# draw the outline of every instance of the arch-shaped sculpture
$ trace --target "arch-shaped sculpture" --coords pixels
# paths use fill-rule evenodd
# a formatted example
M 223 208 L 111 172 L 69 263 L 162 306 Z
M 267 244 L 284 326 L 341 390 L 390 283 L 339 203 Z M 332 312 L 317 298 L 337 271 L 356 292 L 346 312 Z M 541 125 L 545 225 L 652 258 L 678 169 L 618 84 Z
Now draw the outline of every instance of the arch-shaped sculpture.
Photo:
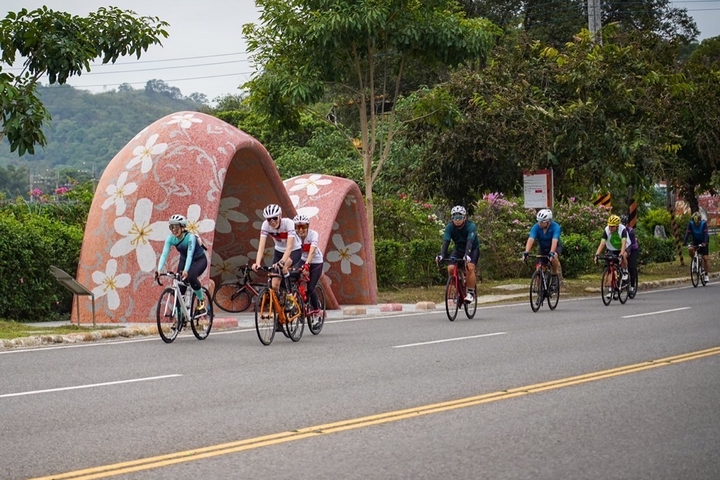
M 96 321 L 105 323 L 154 322 L 156 302 L 160 292 L 152 277 L 168 231 L 168 217 L 175 213 L 186 214 L 191 232 L 199 234 L 207 245 L 210 267 L 201 280 L 205 285 L 211 276 L 216 284 L 235 273 L 235 268 L 255 259 L 263 208 L 269 203 L 278 203 L 286 216 L 294 216 L 296 208 L 316 208 L 320 213 L 312 227 L 322 229 L 327 277 L 324 281 L 331 305 L 376 303 L 374 268 L 364 268 L 374 262 L 366 247 L 369 238 L 361 196 L 356 184 L 345 179 L 315 175 L 298 177 L 283 183 L 268 152 L 256 139 L 217 118 L 197 112 L 179 112 L 158 120 L 135 136 L 112 160 L 102 175 L 88 216 L 77 275 L 78 280 L 95 294 Z M 80 322 L 92 322 L 89 296 L 80 300 Z M 176 268 L 178 254 L 172 249 L 168 269 Z M 308 182 L 323 186 L 323 193 L 313 194 Z M 340 235 L 340 239 L 333 244 L 333 235 Z M 305 182 L 304 193 L 297 187 Z

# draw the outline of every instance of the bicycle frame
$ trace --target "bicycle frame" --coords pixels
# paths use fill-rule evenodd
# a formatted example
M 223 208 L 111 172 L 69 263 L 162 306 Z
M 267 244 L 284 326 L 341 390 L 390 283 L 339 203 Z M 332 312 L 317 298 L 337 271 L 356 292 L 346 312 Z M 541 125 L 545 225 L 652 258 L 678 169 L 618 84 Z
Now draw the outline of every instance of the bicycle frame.
M 181 315 L 184 322 L 191 318 L 191 313 L 189 309 L 189 305 L 192 295 L 192 290 L 189 284 L 188 284 L 182 280 L 181 274 L 177 273 L 168 272 L 159 276 L 166 276 L 172 278 L 172 285 L 171 287 L 174 291 L 174 304 L 180 308 L 178 310 Z M 182 294 L 181 289 L 182 286 L 186 287 L 185 294 Z M 163 286 L 163 284 L 158 281 L 159 285 Z
M 446 286 L 445 304 L 447 316 L 450 321 L 454 321 L 456 316 L 461 304 L 468 319 L 473 318 L 477 310 L 477 295 L 474 296 L 474 301 L 469 303 L 465 301 L 467 290 L 465 271 L 466 267 L 464 260 L 459 260 L 452 257 L 443 259 L 438 265 L 442 264 L 454 267 L 451 274 L 449 274 Z
M 628 298 L 629 290 L 629 279 L 626 281 L 621 279 L 620 275 L 620 257 L 616 254 L 607 254 L 602 256 L 598 256 L 598 259 L 607 260 L 605 265 L 601 281 L 601 296 L 603 302 L 607 307 L 615 296 L 619 300 L 621 304 L 625 304 Z M 606 291 L 609 287 L 610 291 Z M 608 298 L 608 293 L 611 296 Z
M 550 260 L 550 255 L 534 255 L 535 261 L 535 270 L 531 276 L 530 285 L 530 304 L 533 312 L 537 312 L 547 298 L 548 307 L 552 310 L 556 308 L 559 300 L 560 290 L 559 281 L 555 290 L 551 289 L 552 274 L 549 270 L 549 265 L 543 261 L 545 259 Z M 536 278 L 540 279 L 536 290 Z

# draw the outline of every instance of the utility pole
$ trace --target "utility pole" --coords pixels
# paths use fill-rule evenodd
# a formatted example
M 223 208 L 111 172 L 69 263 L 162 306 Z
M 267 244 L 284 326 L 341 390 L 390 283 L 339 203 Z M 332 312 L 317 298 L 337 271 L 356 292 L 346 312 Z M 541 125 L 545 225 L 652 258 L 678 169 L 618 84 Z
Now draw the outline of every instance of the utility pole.
M 602 39 L 599 32 L 602 27 L 601 16 L 601 0 L 588 0 L 588 27 L 591 35 L 593 39 L 596 43 L 602 44 Z

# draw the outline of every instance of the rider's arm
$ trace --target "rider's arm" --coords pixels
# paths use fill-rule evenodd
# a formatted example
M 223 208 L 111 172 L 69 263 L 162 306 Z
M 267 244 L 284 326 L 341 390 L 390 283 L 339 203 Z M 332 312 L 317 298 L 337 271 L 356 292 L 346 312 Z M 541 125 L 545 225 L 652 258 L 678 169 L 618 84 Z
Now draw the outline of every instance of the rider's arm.
M 468 233 L 466 241 L 466 246 L 465 250 L 464 257 L 469 257 L 472 250 L 475 242 L 477 238 L 477 226 L 473 223 L 468 223 Z
M 295 242 L 295 235 L 289 234 L 288 235 L 287 240 L 287 244 L 286 249 L 282 256 L 282 257 L 279 262 L 280 263 L 285 267 L 286 262 L 293 250 L 293 246 Z
M 267 236 L 261 234 L 259 241 L 257 254 L 255 263 L 253 265 L 253 269 L 255 269 L 260 266 L 264 255 L 265 246 L 266 244 Z
M 162 253 L 159 260 L 157 270 L 158 272 L 162 272 L 168 257 L 171 246 L 171 241 L 174 236 L 170 235 L 166 238 Z
M 551 253 L 556 254 L 557 248 L 559 241 L 561 233 L 561 228 L 559 224 L 555 222 L 552 222 L 553 229 L 553 233 L 550 250 Z
M 595 255 L 598 256 L 601 254 L 604 249 L 605 249 L 606 245 L 605 243 L 607 239 L 607 235 L 605 230 L 603 230 L 603 235 L 601 239 Z
M 186 236 L 188 242 L 188 246 L 186 259 L 185 264 L 183 268 L 183 273 L 187 273 L 192 263 L 195 249 L 197 244 L 195 235 L 188 231 L 185 236 Z
M 444 240 L 441 247 L 440 254 L 441 257 L 445 258 L 447 254 L 447 250 L 449 246 L 450 242 L 449 240 Z
M 691 233 L 691 229 L 690 224 L 688 224 L 683 241 L 683 244 L 687 244 L 688 238 L 689 237 Z
M 703 242 L 704 244 L 709 246 L 709 232 L 708 228 L 707 223 L 704 222 L 703 227 L 703 234 L 704 238 Z

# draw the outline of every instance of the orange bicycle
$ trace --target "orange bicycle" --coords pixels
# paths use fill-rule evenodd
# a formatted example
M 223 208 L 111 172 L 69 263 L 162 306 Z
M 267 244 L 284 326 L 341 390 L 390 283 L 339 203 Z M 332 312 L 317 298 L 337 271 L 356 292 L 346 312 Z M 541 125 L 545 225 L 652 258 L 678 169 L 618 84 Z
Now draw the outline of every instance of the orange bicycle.
M 271 344 L 277 331 L 281 331 L 294 342 L 300 341 L 304 330 L 304 323 L 305 307 L 302 297 L 297 288 L 296 284 L 292 286 L 291 291 L 287 292 L 281 283 L 280 294 L 276 293 L 271 285 L 272 277 L 283 277 L 277 268 L 261 266 L 260 269 L 268 273 L 268 284 L 260 292 L 255 305 L 255 324 L 258 337 L 262 344 L 267 346 Z
M 476 313 L 477 307 L 477 295 L 474 296 L 473 302 L 465 302 L 466 293 L 465 260 L 459 260 L 453 257 L 449 257 L 439 261 L 438 265 L 442 264 L 447 265 L 454 265 L 453 273 L 448 278 L 446 286 L 445 302 L 446 312 L 449 320 L 454 322 L 461 304 L 468 319 L 472 319 Z

